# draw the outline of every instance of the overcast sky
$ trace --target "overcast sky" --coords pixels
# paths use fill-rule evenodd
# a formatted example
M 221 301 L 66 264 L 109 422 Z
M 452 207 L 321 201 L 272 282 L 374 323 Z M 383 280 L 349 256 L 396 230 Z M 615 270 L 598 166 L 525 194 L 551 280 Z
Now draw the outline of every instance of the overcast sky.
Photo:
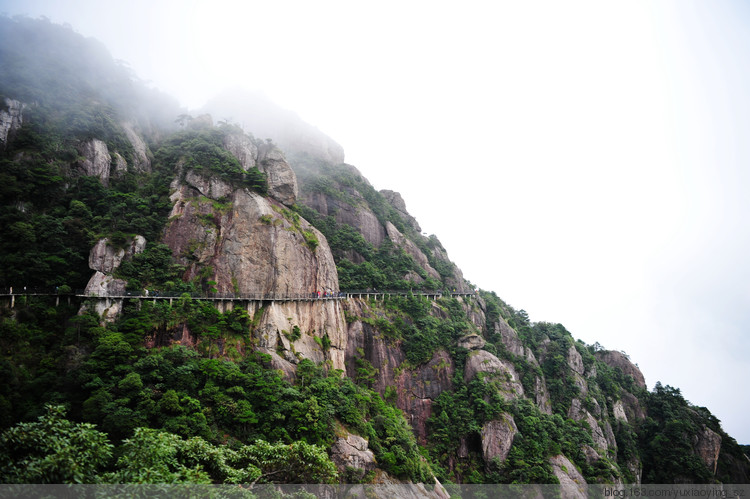
M 0 13 L 42 15 L 103 41 L 115 58 L 126 60 L 138 75 L 195 110 L 228 85 L 262 91 L 343 145 L 347 162 L 358 167 L 376 188 L 398 190 L 426 232 L 436 234 L 469 281 L 497 294 L 516 309 L 525 309 L 533 321 L 561 322 L 577 338 L 627 352 L 642 369 L 650 388 L 658 381 L 680 388 L 690 402 L 708 407 L 740 443 L 750 443 L 750 397 L 745 383 L 750 369 L 750 266 L 749 197 L 750 53 L 750 7 L 741 1 L 503 2 L 199 1 L 131 0 L 127 2 L 0 0 Z

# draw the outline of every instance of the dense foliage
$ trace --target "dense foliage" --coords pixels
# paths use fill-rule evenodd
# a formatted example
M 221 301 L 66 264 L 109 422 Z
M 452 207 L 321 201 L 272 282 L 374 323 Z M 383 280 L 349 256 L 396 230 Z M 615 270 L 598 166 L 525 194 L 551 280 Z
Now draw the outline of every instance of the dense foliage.
M 402 480 L 425 482 L 498 483 L 557 482 L 549 458 L 563 454 L 590 483 L 635 482 L 641 467 L 644 483 L 750 481 L 743 448 L 722 431 L 719 421 L 705 408 L 692 406 L 676 389 L 658 384 L 651 394 L 597 356 L 599 348 L 575 340 L 562 324 L 530 321 L 527 312 L 510 307 L 493 293 L 481 292 L 478 297 L 429 299 L 413 294 L 357 304 L 361 312 L 345 314 L 347 322 L 360 321 L 367 341 L 380 342 L 402 359 L 393 372 L 412 376 L 422 369 L 453 370 L 450 386 L 431 401 L 426 441 L 420 446 L 396 401 L 417 395 L 397 393 L 395 386 L 375 388 L 384 365 L 367 359 L 364 348 L 357 348 L 350 377 L 326 364 L 298 358 L 294 383 L 273 367 L 270 356 L 256 352 L 262 308 L 252 316 L 242 307 L 221 311 L 210 302 L 191 299 L 190 292 L 212 286 L 205 274 L 185 283 L 185 268 L 175 263 L 170 247 L 159 242 L 170 210 L 169 187 L 174 178 L 192 172 L 266 194 L 266 177 L 256 168 L 245 170 L 225 148 L 226 138 L 243 132 L 232 125 L 186 127 L 188 116 L 144 87 L 98 45 L 50 22 L 0 19 L 0 94 L 27 101 L 23 124 L 0 153 L 0 286 L 57 287 L 61 294 L 84 286 L 91 274 L 87 261 L 90 248 L 104 236 L 113 247 L 126 248 L 137 234 L 148 240 L 144 251 L 124 260 L 114 275 L 128 282 L 128 290 L 167 290 L 184 294 L 172 300 L 127 301 L 117 320 L 105 322 L 93 312 L 93 304 L 71 296 L 17 297 L 14 308 L 0 308 L 0 482 L 173 483 L 329 482 L 373 478 L 363 474 L 339 475 L 327 452 L 336 439 L 351 432 L 366 438 L 380 469 Z M 425 237 L 351 166 L 323 164 L 302 156 L 292 158 L 305 194 L 319 194 L 350 208 L 370 210 L 381 225 L 391 224 L 424 254 L 437 277 L 388 237 L 376 248 L 354 227 L 302 204 L 291 209 L 274 206 L 314 253 L 322 244 L 313 232 L 302 230 L 301 217 L 309 221 L 324 234 L 335 258 L 341 288 L 431 290 L 448 288 L 455 271 L 436 237 Z M 470 354 L 462 340 L 481 336 L 484 351 L 513 366 L 526 397 L 507 397 L 502 380 L 480 373 L 471 380 L 463 377 Z M 101 140 L 126 166 L 106 181 L 80 174 L 81 144 L 93 138 Z M 490 422 L 511 422 L 518 429 L 505 462 L 483 459 L 482 432 Z M 697 439 L 706 434 L 721 436 L 721 451 L 715 474 L 696 453 Z M 122 124 L 126 121 L 151 132 L 145 145 L 149 166 L 138 165 L 138 153 Z M 612 406 L 626 402 L 644 413 L 627 421 L 613 416 Z M 593 431 L 607 432 L 608 449 L 594 449 Z M 296 326 L 283 332 L 292 343 L 305 334 Z M 331 350 L 331 338 L 319 335 L 314 337 L 323 352 Z M 599 418 L 574 418 L 575 404 Z M 227 212 L 230 200 L 210 200 L 214 209 Z M 580 357 L 584 371 L 570 369 L 570 356 Z M 516 348 L 510 348 L 509 331 L 518 338 Z
M 92 423 L 116 442 L 131 438 L 141 427 L 159 429 L 187 439 L 198 437 L 206 441 L 231 447 L 260 440 L 298 445 L 302 442 L 328 448 L 341 424 L 366 437 L 382 468 L 396 475 L 424 482 L 430 476 L 403 415 L 376 393 L 335 372 L 304 360 L 298 365 L 298 384 L 292 385 L 271 368 L 266 357 L 249 352 L 252 320 L 241 308 L 221 314 L 212 305 L 185 297 L 170 307 L 168 301 L 148 302 L 126 308 L 120 321 L 104 329 L 94 316 L 69 316 L 62 326 L 50 327 L 64 317 L 47 318 L 48 313 L 70 311 L 31 302 L 19 320 L 5 319 L 0 325 L 0 334 L 4 355 L 3 368 L 10 377 L 0 396 L 5 425 L 40 415 L 47 400 L 66 404 L 72 418 Z M 157 342 L 180 324 L 187 324 L 201 342 L 197 350 L 178 346 L 146 349 L 142 346 L 149 335 Z
M 116 459 L 108 436 L 88 423 L 77 424 L 65 419 L 65 409 L 61 406 L 48 405 L 37 422 L 21 423 L 0 434 L 0 477 L 3 483 L 167 483 L 263 483 L 268 480 L 286 483 L 334 483 L 339 476 L 336 468 L 322 447 L 301 442 L 271 444 L 260 439 L 246 445 L 227 446 L 210 444 L 200 437 L 182 438 L 174 434 L 148 428 L 138 428 L 119 446 Z

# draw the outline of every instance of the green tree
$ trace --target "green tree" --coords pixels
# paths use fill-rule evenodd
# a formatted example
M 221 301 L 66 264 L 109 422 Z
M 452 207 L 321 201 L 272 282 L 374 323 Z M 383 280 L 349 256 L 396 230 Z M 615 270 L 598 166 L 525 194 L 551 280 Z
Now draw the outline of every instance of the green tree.
M 2 433 L 0 437 L 0 483 L 94 483 L 99 481 L 99 472 L 110 460 L 113 448 L 105 434 L 96 430 L 93 424 L 75 423 L 65 419 L 66 411 L 62 406 L 47 405 L 45 414 L 38 418 L 38 422 L 20 423 Z

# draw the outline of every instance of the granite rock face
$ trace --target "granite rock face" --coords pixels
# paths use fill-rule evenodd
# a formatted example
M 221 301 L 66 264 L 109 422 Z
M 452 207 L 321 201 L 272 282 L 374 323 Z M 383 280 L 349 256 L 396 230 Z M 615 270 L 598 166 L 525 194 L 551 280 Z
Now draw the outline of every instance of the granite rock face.
M 221 180 L 212 177 L 199 182 L 186 175 L 186 183 L 173 185 L 175 190 L 171 198 L 174 204 L 163 240 L 169 246 L 180 262 L 188 266 L 187 279 L 195 277 L 202 268 L 209 267 L 218 293 L 237 293 L 241 295 L 259 295 L 310 296 L 313 292 L 338 291 L 338 278 L 333 258 L 324 236 L 307 222 L 269 199 L 246 189 L 236 189 Z M 307 240 L 317 240 L 317 246 L 312 247 Z
M 243 133 L 229 133 L 224 136 L 223 144 L 225 149 L 234 155 L 238 160 L 243 170 L 247 171 L 257 165 L 258 155 L 258 147 L 252 138 Z
M 296 202 L 298 193 L 298 188 L 296 176 L 286 160 L 282 152 L 274 146 L 269 144 L 263 144 L 258 149 L 258 154 L 257 163 L 259 170 L 267 175 L 268 187 L 269 196 L 270 196 L 284 204 L 290 206 Z
M 124 247 L 118 248 L 112 246 L 107 238 L 100 239 L 94 246 L 90 252 L 89 259 L 89 267 L 95 272 L 88 282 L 84 292 L 88 296 L 93 296 L 106 298 L 94 301 L 93 307 L 95 312 L 101 317 L 104 322 L 112 322 L 117 318 L 122 308 L 122 299 L 109 299 L 113 297 L 122 296 L 126 294 L 127 281 L 115 278 L 112 274 L 119 267 L 123 260 L 132 258 L 136 254 L 140 253 L 145 249 L 146 241 L 142 236 L 136 234 Z M 81 308 L 81 312 L 85 311 L 86 305 Z
M 135 171 L 144 173 L 151 171 L 151 165 L 150 152 L 141 135 L 136 129 L 136 125 L 127 121 L 121 125 L 126 136 L 133 147 L 134 154 L 133 165 Z
M 298 301 L 318 294 L 338 292 L 338 276 L 333 257 L 323 234 L 270 195 L 266 197 L 241 187 L 236 187 L 217 177 L 190 170 L 173 182 L 172 209 L 163 240 L 171 249 L 177 260 L 188 268 L 184 278 L 210 281 L 218 294 L 248 297 L 259 300 L 266 298 L 288 298 L 292 300 L 269 302 L 261 311 L 255 303 L 248 311 L 251 315 L 261 312 L 254 330 L 257 350 L 271 355 L 273 366 L 282 370 L 288 379 L 292 379 L 300 359 L 307 358 L 317 362 L 330 361 L 333 368 L 343 370 L 347 328 L 339 301 Z M 229 145 L 245 166 L 251 167 L 254 151 L 252 141 L 239 139 Z M 266 153 L 259 153 L 260 162 L 273 161 L 277 166 L 285 162 L 271 147 Z M 290 333 L 295 328 L 299 329 L 301 336 L 292 342 Z M 323 338 L 327 338 L 327 347 L 323 349 Z M 284 185 L 296 186 L 293 181 Z
M 640 369 L 636 366 L 623 354 L 617 351 L 600 351 L 595 354 L 596 358 L 610 366 L 621 370 L 624 374 L 632 376 L 637 386 L 645 389 L 646 387 L 645 379 Z
M 524 392 L 517 373 L 513 364 L 509 362 L 501 360 L 489 352 L 483 350 L 471 351 L 467 359 L 464 374 L 464 381 L 467 383 L 480 373 L 484 375 L 484 380 L 497 382 L 499 392 L 507 399 L 511 400 L 523 396 Z
M 238 132 L 224 134 L 223 142 L 224 148 L 236 157 L 245 171 L 255 167 L 267 175 L 268 195 L 287 206 L 293 206 L 297 200 L 298 192 L 297 178 L 280 149 L 269 142 L 263 143 L 253 139 L 244 133 Z
M 23 111 L 26 106 L 23 102 L 8 98 L 4 98 L 5 109 L 0 109 L 0 142 L 3 142 L 3 149 L 12 137 L 21 127 L 23 123 Z
M 584 499 L 588 497 L 586 481 L 571 461 L 563 455 L 558 455 L 550 458 L 549 463 L 551 464 L 553 473 L 561 485 L 560 490 L 561 497 L 565 499 Z
M 114 247 L 107 238 L 100 239 L 95 245 L 90 252 L 89 259 L 89 267 L 93 270 L 99 271 L 106 274 L 111 274 L 121 263 L 125 258 L 132 258 L 133 255 L 140 253 L 145 249 L 146 241 L 142 236 L 136 235 L 124 248 L 118 248 Z
M 258 351 L 279 357 L 278 366 L 291 378 L 299 359 L 310 359 L 317 363 L 329 361 L 334 369 L 345 370 L 345 352 L 347 344 L 347 328 L 340 302 L 332 300 L 318 300 L 314 301 L 297 301 L 271 302 L 264 307 L 254 334 Z M 293 342 L 290 332 L 296 328 L 300 329 L 300 337 Z M 327 338 L 328 347 L 324 350 L 322 338 Z M 257 307 L 252 312 L 257 312 Z
M 110 170 L 112 159 L 107 146 L 104 142 L 98 139 L 91 139 L 80 144 L 78 149 L 83 159 L 76 164 L 83 175 L 98 177 L 104 186 L 109 186 Z
M 405 202 L 400 193 L 390 190 L 383 190 L 379 191 L 397 212 L 416 232 L 421 233 L 422 230 L 417 221 L 407 210 Z
M 515 436 L 518 432 L 514 419 L 511 414 L 502 414 L 500 419 L 489 421 L 484 424 L 481 430 L 482 449 L 482 453 L 485 463 L 488 464 L 494 459 L 498 459 L 501 463 L 506 459 L 510 451 Z
M 694 448 L 697 454 L 705 464 L 708 469 L 715 475 L 716 472 L 722 439 L 720 435 L 708 428 L 704 425 L 698 434 L 694 438 Z
M 336 440 L 331 448 L 331 459 L 337 467 L 342 477 L 349 470 L 357 476 L 347 478 L 356 478 L 361 480 L 367 472 L 374 470 L 376 466 L 375 454 L 369 449 L 367 440 L 359 436 L 347 432 L 344 436 L 340 437 Z
M 443 350 L 438 350 L 428 362 L 412 368 L 403 368 L 406 358 L 399 342 L 391 341 L 367 321 L 358 319 L 375 315 L 365 300 L 351 299 L 345 302 L 347 313 L 358 318 L 348 325 L 348 334 L 345 357 L 347 376 L 356 379 L 358 375 L 358 369 L 364 365 L 373 367 L 372 389 L 384 395 L 389 387 L 395 390 L 395 405 L 404 412 L 419 442 L 425 444 L 427 436 L 427 421 L 431 414 L 434 400 L 444 391 L 453 389 L 452 378 L 455 372 L 455 367 L 449 354 Z
M 589 426 L 595 448 L 599 451 L 601 455 L 606 455 L 606 451 L 609 447 L 609 442 L 597 420 L 588 410 L 583 407 L 580 400 L 576 398 L 572 400 L 570 409 L 567 416 L 574 421 L 585 421 Z
M 575 347 L 576 346 L 571 345 L 568 351 L 567 361 L 570 368 L 575 372 L 580 375 L 584 375 L 584 367 L 582 358 L 580 354 Z

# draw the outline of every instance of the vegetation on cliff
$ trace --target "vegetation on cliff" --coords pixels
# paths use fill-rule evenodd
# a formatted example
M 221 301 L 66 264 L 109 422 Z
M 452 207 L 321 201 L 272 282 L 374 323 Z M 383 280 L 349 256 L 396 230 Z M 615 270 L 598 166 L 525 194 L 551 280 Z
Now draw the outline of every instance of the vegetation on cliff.
M 313 319 L 307 329 L 295 323 L 287 307 L 274 309 L 284 327 L 264 319 L 275 304 L 262 300 L 256 309 L 192 299 L 189 292 L 212 289 L 212 267 L 201 266 L 190 280 L 174 249 L 162 241 L 172 204 L 170 186 L 185 180 L 187 173 L 259 196 L 268 196 L 269 175 L 243 165 L 225 146 L 225 137 L 243 133 L 231 124 L 178 127 L 181 109 L 157 99 L 94 43 L 46 21 L 0 19 L 8 43 L 0 46 L 0 96 L 25 103 L 21 128 L 11 130 L 0 156 L 0 287 L 58 288 L 60 297 L 19 296 L 0 307 L 0 454 L 0 482 L 190 482 L 203 483 L 322 482 L 376 479 L 375 474 L 335 466 L 332 445 L 350 432 L 365 438 L 379 470 L 398 479 L 416 482 L 497 483 L 555 483 L 560 480 L 550 460 L 564 455 L 590 483 L 749 482 L 747 455 L 707 409 L 690 405 L 675 388 L 659 385 L 650 393 L 625 355 L 620 366 L 602 353 L 600 345 L 584 345 L 559 324 L 534 322 L 491 292 L 473 292 L 435 237 L 424 237 L 409 215 L 348 165 L 333 165 L 291 150 L 288 155 L 302 186 L 296 206 L 267 198 L 268 212 L 256 217 L 260 228 L 287 231 L 310 259 L 333 258 L 341 288 L 413 290 L 406 295 L 342 301 L 328 308 L 341 329 L 335 339 Z M 84 287 L 92 274 L 88 252 L 103 237 L 114 250 L 128 246 L 137 233 L 147 240 L 142 252 L 124 258 L 111 277 L 127 282 L 127 290 L 169 290 L 183 295 L 170 300 L 125 300 L 115 317 L 97 316 L 91 303 L 66 292 Z M 221 234 L 221 217 L 234 217 L 230 200 L 203 196 L 200 231 Z M 83 143 L 103 142 L 109 155 L 104 177 L 82 170 Z M 428 299 L 419 290 L 443 290 L 444 298 Z M 324 361 L 311 361 L 309 344 Z M 455 288 L 469 296 L 449 296 Z

